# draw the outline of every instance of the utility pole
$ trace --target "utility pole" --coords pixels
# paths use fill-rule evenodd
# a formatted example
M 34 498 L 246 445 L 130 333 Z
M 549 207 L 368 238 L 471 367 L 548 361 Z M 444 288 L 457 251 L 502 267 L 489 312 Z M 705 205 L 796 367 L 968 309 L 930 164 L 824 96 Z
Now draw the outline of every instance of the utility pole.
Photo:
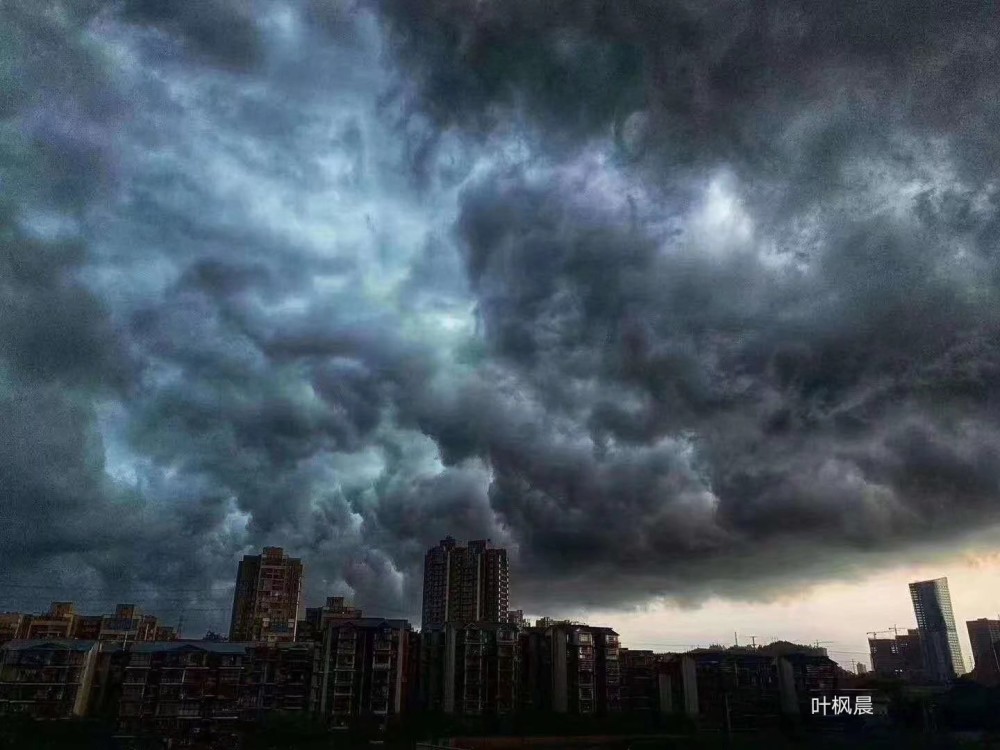
M 737 648 L 739 646 L 738 639 L 738 635 L 736 631 L 734 631 L 734 643 Z
M 756 648 L 755 640 L 757 636 L 753 635 L 751 635 L 747 636 L 751 639 L 751 646 L 752 648 Z

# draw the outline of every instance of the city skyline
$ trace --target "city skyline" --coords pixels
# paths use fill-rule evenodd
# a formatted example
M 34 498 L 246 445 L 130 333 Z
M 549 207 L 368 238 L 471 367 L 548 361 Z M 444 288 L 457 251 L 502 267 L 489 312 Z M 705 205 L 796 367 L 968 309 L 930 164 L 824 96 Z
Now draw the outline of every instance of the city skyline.
M 190 632 L 228 631 L 237 561 L 273 544 L 308 566 L 304 603 L 341 595 L 364 610 L 420 619 L 425 553 L 441 539 L 490 540 L 510 554 L 512 606 L 527 613 L 611 623 L 632 642 L 778 636 L 823 641 L 863 658 L 867 631 L 916 624 L 901 608 L 908 582 L 948 575 L 961 645 L 970 654 L 964 621 L 997 615 L 996 588 L 962 561 L 1000 550 L 1000 184 L 999 75 L 990 41 L 1000 37 L 1000 16 L 984 5 L 878 3 L 693 3 L 593 0 L 575 15 L 533 0 L 201 0 L 197 2 L 9 0 L 2 7 L 0 179 L 0 598 L 9 609 L 37 612 L 64 597 L 97 614 L 129 601 Z
M 904 587 L 914 583 L 913 578 L 956 578 L 958 594 L 956 621 L 961 654 L 971 657 L 974 653 L 966 623 L 989 617 L 982 604 L 993 592 L 993 583 L 1000 572 L 1000 555 L 969 556 L 961 567 L 945 569 L 948 575 L 938 575 L 943 568 L 925 566 L 884 572 L 856 585 L 834 584 L 779 597 L 769 603 L 716 600 L 698 607 L 652 606 L 646 614 L 596 609 L 564 609 L 525 613 L 530 624 L 541 618 L 558 621 L 611 622 L 622 634 L 623 646 L 671 653 L 717 645 L 724 647 L 785 641 L 805 644 L 820 643 L 843 668 L 853 671 L 858 663 L 871 667 L 865 636 L 872 637 L 870 632 L 860 633 L 840 615 L 849 606 L 859 618 L 866 608 L 857 591 L 868 589 L 866 600 L 879 605 L 866 617 L 884 639 L 891 637 L 894 629 L 901 634 L 917 628 L 912 599 Z M 314 611 L 316 619 L 361 617 L 362 609 L 342 596 L 325 596 L 326 606 L 318 606 L 324 599 L 305 596 L 298 602 L 299 615 L 304 611 L 306 619 L 296 621 L 300 629 Z M 394 608 L 370 612 L 377 617 L 404 618 L 419 627 L 419 613 Z M 293 564 L 301 563 L 282 549 L 265 547 L 261 555 L 244 555 L 253 563 L 269 553 Z M 199 637 L 203 631 L 198 629 L 176 633 L 183 638 Z M 308 564 L 299 569 L 300 581 L 309 584 Z M 207 630 L 233 633 L 233 622 L 226 628 L 214 624 Z M 478 548 L 487 549 L 489 541 L 471 543 Z M 450 536 L 441 543 L 461 547 Z M 231 610 L 236 610 L 235 593 L 239 587 L 234 585 Z M 75 603 L 53 601 L 52 605 L 71 606 Z M 969 672 L 974 667 L 971 658 L 964 663 Z M 281 637 L 276 640 L 291 640 L 296 636 Z M 166 619 L 161 619 L 162 626 L 171 625 Z M 117 604 L 116 608 L 136 606 Z

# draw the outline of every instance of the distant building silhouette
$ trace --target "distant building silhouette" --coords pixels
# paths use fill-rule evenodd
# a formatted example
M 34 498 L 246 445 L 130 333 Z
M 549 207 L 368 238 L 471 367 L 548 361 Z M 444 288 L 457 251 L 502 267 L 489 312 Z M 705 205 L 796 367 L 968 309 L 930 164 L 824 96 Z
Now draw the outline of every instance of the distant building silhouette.
M 924 654 L 919 630 L 909 629 L 906 633 L 898 635 L 894 638 L 869 638 L 869 647 L 873 673 L 883 677 L 911 682 L 922 682 L 925 678 Z
M 307 607 L 305 618 L 299 622 L 295 640 L 304 641 L 321 641 L 327 625 L 330 621 L 340 621 L 350 619 L 358 619 L 363 617 L 362 609 L 345 602 L 344 597 L 328 597 L 323 607 Z
M 950 682 L 954 677 L 964 674 L 966 670 L 962 655 L 953 613 L 947 578 L 943 578 L 910 583 L 909 587 L 920 635 L 927 679 L 936 682 Z
M 661 711 L 669 714 L 689 716 L 701 727 L 713 729 L 760 729 L 779 726 L 782 715 L 800 717 L 803 721 L 811 718 L 810 698 L 820 695 L 833 695 L 840 685 L 840 671 L 835 662 L 815 648 L 781 643 L 754 649 L 736 647 L 697 649 L 681 654 L 664 656 L 659 672 L 658 692 Z
M 995 685 L 1000 684 L 1000 620 L 992 620 L 985 618 L 966 622 L 971 644 L 974 663 L 974 676 L 976 681 L 989 685 Z
M 229 640 L 235 642 L 245 641 L 276 643 L 294 641 L 299 616 L 303 571 L 302 560 L 288 557 L 280 547 L 265 547 L 261 556 L 246 555 L 239 565 L 231 621 Z
M 134 642 L 138 641 L 171 640 L 176 637 L 175 629 L 160 624 L 155 616 L 141 613 L 136 604 L 117 604 L 113 614 L 97 615 L 84 615 L 79 613 L 71 601 L 52 602 L 48 611 L 42 614 L 10 613 L 0 614 L 0 644 L 17 639 L 47 639 Z
M 428 551 L 425 557 L 422 622 L 422 628 L 439 627 L 449 623 L 457 625 L 480 622 L 504 622 L 508 621 L 509 595 L 509 568 L 506 549 L 494 547 L 490 540 L 470 541 L 467 546 L 459 546 L 454 538 L 448 537 Z

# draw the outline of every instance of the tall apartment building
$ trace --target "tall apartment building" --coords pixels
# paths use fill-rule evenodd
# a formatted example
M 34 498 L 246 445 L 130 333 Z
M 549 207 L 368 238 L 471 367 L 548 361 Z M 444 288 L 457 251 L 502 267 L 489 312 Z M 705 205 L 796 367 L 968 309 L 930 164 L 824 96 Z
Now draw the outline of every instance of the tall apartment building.
M 494 547 L 489 540 L 470 541 L 467 546 L 459 546 L 454 538 L 447 537 L 425 555 L 422 625 L 424 629 L 451 624 L 459 625 L 477 622 L 507 622 L 509 603 L 509 567 L 506 549 Z
M 909 588 L 920 635 L 927 678 L 935 682 L 949 682 L 966 671 L 961 651 L 946 577 L 931 580 L 910 583 Z
M 405 620 L 370 617 L 353 619 L 328 619 L 323 639 L 318 689 L 317 711 L 334 727 L 345 727 L 357 719 L 371 720 L 385 725 L 410 708 L 415 678 L 414 671 L 417 642 L 409 622 Z
M 967 627 L 971 644 L 974 662 L 974 676 L 977 681 L 989 685 L 995 685 L 1000 684 L 1000 620 L 991 620 L 984 617 L 977 620 L 967 621 Z
M 869 643 L 872 671 L 879 676 L 913 682 L 921 682 L 925 679 L 924 656 L 919 630 L 910 629 L 904 634 L 898 634 L 893 638 L 870 638 Z
M 299 618 L 303 568 L 301 560 L 288 557 L 280 547 L 264 547 L 262 555 L 246 555 L 239 564 L 232 613 L 229 640 L 235 642 L 262 642 L 273 643 L 294 641 Z

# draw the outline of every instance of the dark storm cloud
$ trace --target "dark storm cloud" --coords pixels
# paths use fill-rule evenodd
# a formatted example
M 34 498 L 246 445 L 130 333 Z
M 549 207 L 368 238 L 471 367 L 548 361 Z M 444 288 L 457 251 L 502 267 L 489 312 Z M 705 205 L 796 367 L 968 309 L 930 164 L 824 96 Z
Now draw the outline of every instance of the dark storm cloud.
M 862 2 L 824 7 L 793 1 L 752 4 L 592 0 L 558 7 L 526 0 L 507 3 L 481 3 L 470 0 L 382 1 L 391 37 L 413 106 L 442 127 L 454 126 L 483 135 L 521 120 L 543 132 L 549 153 L 570 151 L 586 139 L 614 134 L 620 156 L 655 181 L 673 182 L 703 168 L 726 165 L 754 185 L 748 192 L 761 220 L 774 213 L 810 209 L 832 189 L 851 189 L 843 168 L 851 159 L 874 154 L 909 168 L 930 144 L 913 141 L 943 134 L 959 169 L 985 179 L 995 172 L 999 154 L 994 134 L 1000 112 L 992 93 L 998 83 L 993 59 L 998 39 L 996 15 L 984 6 Z
M 489 353 L 514 388 L 475 387 L 431 408 L 421 423 L 451 461 L 483 456 L 495 471 L 490 502 L 519 545 L 521 564 L 536 572 L 522 593 L 538 597 L 554 578 L 566 581 L 569 599 L 585 594 L 594 575 L 615 583 L 589 594 L 596 603 L 727 586 L 724 570 L 736 568 L 763 582 L 782 578 L 795 551 L 812 556 L 795 564 L 808 576 L 830 559 L 951 539 L 998 520 L 996 345 L 1000 322 L 996 277 L 995 99 L 996 18 L 982 8 L 855 3 L 839 6 L 587 2 L 569 6 L 458 2 L 382 3 L 411 105 L 435 122 L 489 142 L 516 122 L 524 122 L 534 158 L 513 169 L 498 169 L 465 187 L 458 227 Z M 734 239 L 731 216 L 694 227 L 700 199 L 720 185 L 753 227 Z M 614 143 L 611 188 L 581 166 L 600 142 Z
M 15 138 L 4 140 L 3 182 L 13 188 L 3 214 L 2 395 L 10 438 L 2 454 L 6 549 L 13 551 L 3 606 L 38 608 L 49 598 L 74 597 L 85 610 L 108 610 L 117 598 L 137 601 L 172 620 L 186 611 L 188 627 L 225 626 L 235 560 L 264 544 L 280 544 L 307 559 L 309 601 L 343 592 L 365 606 L 411 615 L 419 590 L 414 552 L 443 533 L 442 525 L 390 533 L 378 521 L 383 493 L 399 505 L 455 483 L 447 508 L 480 508 L 469 517 L 489 518 L 485 481 L 473 493 L 463 472 L 440 473 L 432 441 L 394 421 L 417 398 L 440 359 L 432 344 L 404 336 L 399 311 L 374 303 L 366 288 L 390 272 L 413 278 L 411 300 L 427 300 L 419 286 L 427 271 L 407 272 L 407 245 L 427 246 L 419 227 L 401 239 L 391 204 L 409 207 L 390 180 L 392 155 L 370 122 L 375 67 L 344 52 L 345 46 L 367 56 L 362 37 L 348 39 L 363 19 L 345 5 L 316 1 L 294 16 L 324 28 L 286 27 L 302 37 L 292 45 L 272 37 L 267 72 L 258 71 L 264 40 L 256 28 L 284 10 L 216 2 L 187 7 L 164 3 L 91 4 L 87 12 L 57 4 L 21 4 L 7 33 L 21 45 L 14 95 L 7 97 Z M 164 45 L 180 39 L 191 55 L 163 55 Z M 437 254 L 436 267 L 460 271 Z
M 633 604 L 654 596 L 745 595 L 796 577 L 820 578 L 848 562 L 947 544 L 997 522 L 998 222 L 994 16 L 975 7 L 775 4 L 450 2 L 136 3 L 13 3 L 0 35 L 18 65 L 2 72 L 0 175 L 7 199 L 0 214 L 0 408 L 7 433 L 0 446 L 1 544 L 19 580 L 98 592 L 85 609 L 109 608 L 119 595 L 195 625 L 225 628 L 235 562 L 241 554 L 275 543 L 306 559 L 308 602 L 343 593 L 371 611 L 407 616 L 419 610 L 422 554 L 442 536 L 491 537 L 510 546 L 516 562 L 512 595 L 519 608 Z M 38 607 L 48 594 L 7 595 L 0 605 Z
M 856 216 L 851 224 L 823 227 L 810 262 L 770 264 L 744 249 L 719 249 L 717 239 L 637 231 L 614 196 L 588 196 L 574 189 L 572 171 L 553 170 L 540 179 L 525 172 L 491 174 L 465 190 L 460 226 L 470 279 L 478 296 L 486 343 L 511 386 L 478 386 L 430 406 L 421 423 L 451 462 L 482 455 L 495 471 L 490 500 L 502 523 L 519 543 L 520 563 L 536 573 L 524 582 L 523 596 L 537 596 L 554 579 L 565 579 L 567 600 L 586 595 L 594 605 L 653 594 L 718 588 L 726 562 L 765 582 L 785 577 L 790 549 L 810 552 L 803 574 L 833 558 L 953 538 L 998 520 L 1000 436 L 997 432 L 996 346 L 1000 306 L 988 264 L 948 246 L 949 237 L 920 219 L 916 206 L 905 217 Z M 617 584 L 588 591 L 586 570 Z
M 125 0 L 122 16 L 128 21 L 137 24 L 149 24 L 179 36 L 197 53 L 213 63 L 238 71 L 251 69 L 263 58 L 262 39 L 251 7 L 236 0 L 209 0 L 193 3 L 164 0 Z
M 243 540 L 231 538 L 221 523 L 228 500 L 204 491 L 195 481 L 175 479 L 166 493 L 156 472 L 144 471 L 142 488 L 130 479 L 105 426 L 116 405 L 141 402 L 149 363 L 93 278 L 108 270 L 87 229 L 94 207 L 115 199 L 126 176 L 123 129 L 133 112 L 110 59 L 91 33 L 108 7 L 106 3 L 6 3 L 1 33 L 11 66 L 3 68 L 4 130 L 0 176 L 5 192 L 0 211 L 0 399 L 4 437 L 0 453 L 0 495 L 4 497 L 1 546 L 9 556 L 1 586 L 5 607 L 41 608 L 47 599 L 74 598 L 87 611 L 109 611 L 116 601 L 140 599 L 152 609 L 175 611 L 191 595 L 170 595 L 171 590 L 191 591 L 213 585 L 220 563 L 227 568 Z

